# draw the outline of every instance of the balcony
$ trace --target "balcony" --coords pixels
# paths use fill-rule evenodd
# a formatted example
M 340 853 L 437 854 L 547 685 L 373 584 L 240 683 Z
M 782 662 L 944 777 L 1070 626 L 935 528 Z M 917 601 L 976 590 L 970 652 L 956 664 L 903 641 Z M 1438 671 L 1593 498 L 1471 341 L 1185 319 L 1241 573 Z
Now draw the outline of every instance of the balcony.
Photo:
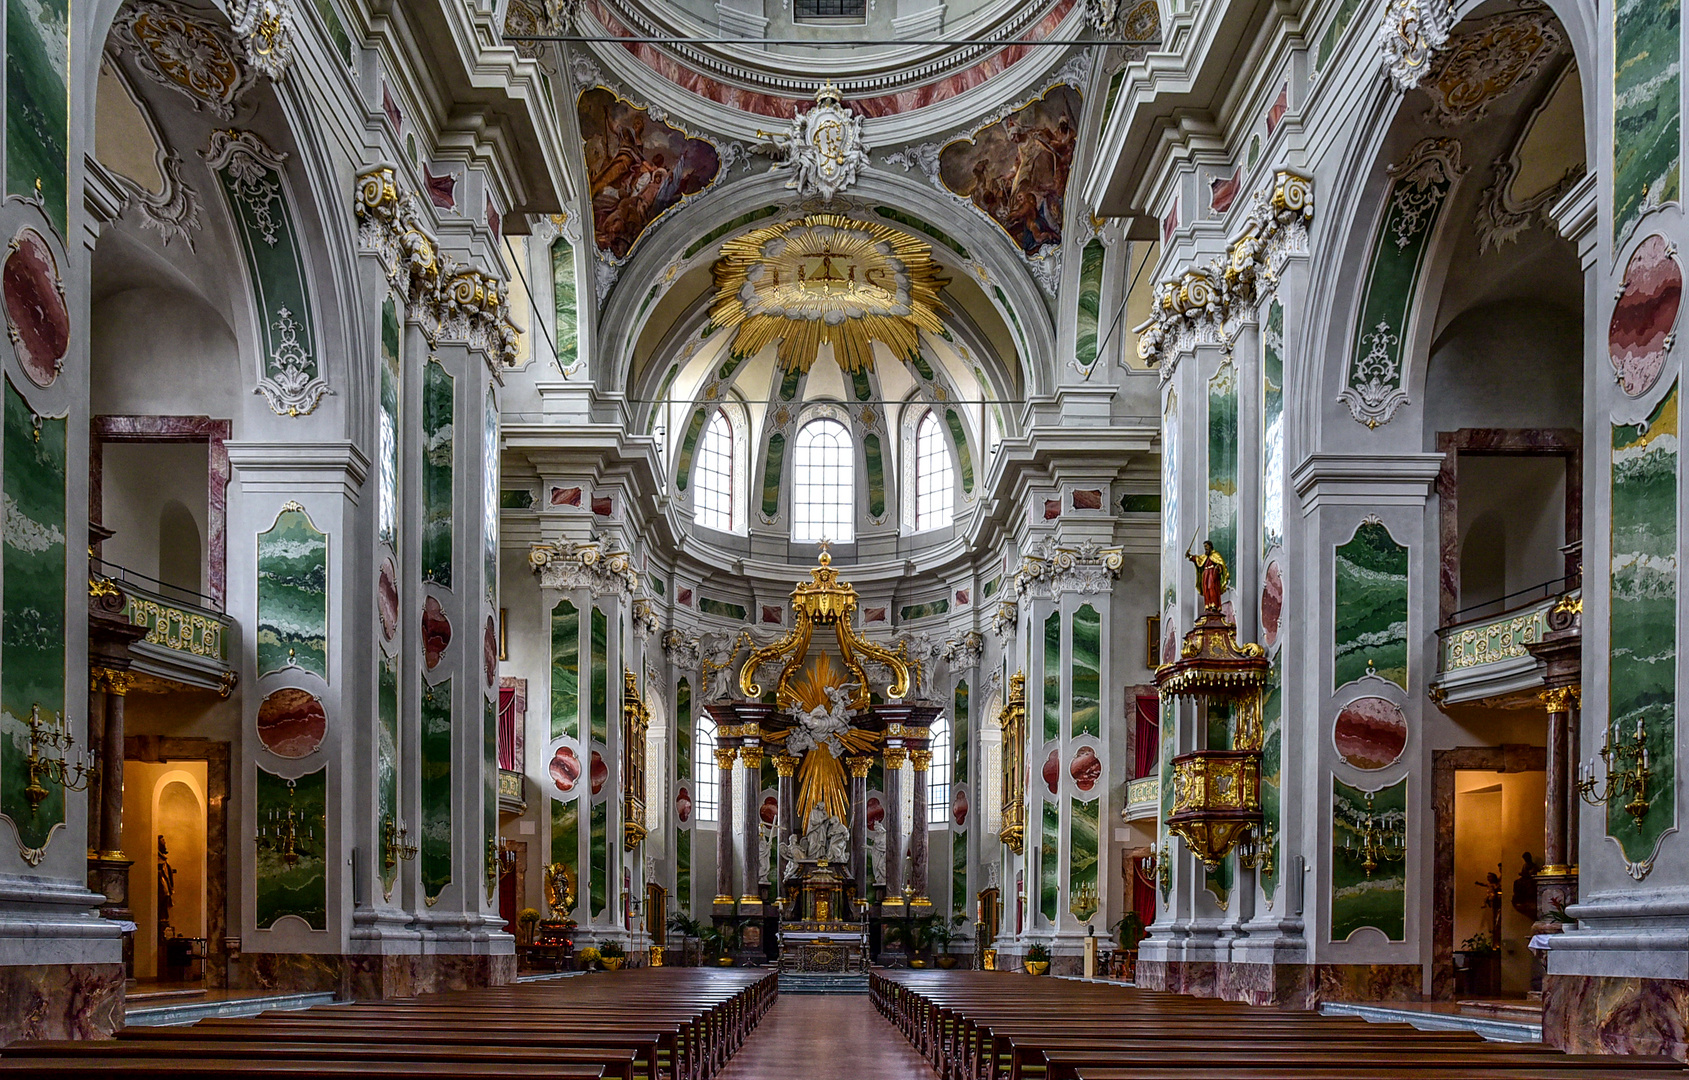
M 131 670 L 146 688 L 157 691 L 212 690 L 227 698 L 239 678 L 229 661 L 235 625 L 230 617 L 205 605 L 210 601 L 201 595 L 165 584 L 120 566 L 93 560 L 90 565 L 94 579 L 111 581 L 122 591 L 124 602 L 120 613 L 134 626 L 147 628 L 146 636 L 129 648 L 133 659 Z
M 1544 664 L 1528 647 L 1541 643 L 1550 632 L 1574 628 L 1581 610 L 1581 590 L 1573 590 L 1539 598 L 1496 614 L 1483 615 L 1439 629 L 1439 671 L 1429 687 L 1433 699 L 1443 704 L 1501 704 L 1534 698 L 1543 686 Z
M 1160 805 L 1160 775 L 1154 774 L 1128 781 L 1123 819 L 1127 823 L 1143 820 L 1154 820 L 1159 817 Z

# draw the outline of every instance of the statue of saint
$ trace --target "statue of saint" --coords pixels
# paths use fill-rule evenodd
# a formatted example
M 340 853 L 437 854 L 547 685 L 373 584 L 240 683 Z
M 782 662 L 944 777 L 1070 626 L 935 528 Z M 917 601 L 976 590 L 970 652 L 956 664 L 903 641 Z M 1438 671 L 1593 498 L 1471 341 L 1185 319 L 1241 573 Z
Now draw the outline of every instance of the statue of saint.
M 868 833 L 868 841 L 871 884 L 886 885 L 886 864 L 888 848 L 888 834 L 883 821 L 876 823 Z
M 1221 598 L 1229 583 L 1229 572 L 1223 557 L 1215 550 L 1211 541 L 1204 541 L 1202 554 L 1187 552 L 1186 558 L 1196 566 L 1198 578 L 1198 591 L 1203 600 L 1204 614 L 1220 614 L 1222 610 Z

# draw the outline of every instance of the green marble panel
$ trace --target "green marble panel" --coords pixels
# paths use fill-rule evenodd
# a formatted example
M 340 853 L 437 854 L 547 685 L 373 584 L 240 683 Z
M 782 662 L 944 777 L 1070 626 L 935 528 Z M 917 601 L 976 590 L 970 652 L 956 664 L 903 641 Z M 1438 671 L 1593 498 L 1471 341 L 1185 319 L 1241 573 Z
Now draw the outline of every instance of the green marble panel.
M 558 365 L 561 370 L 568 371 L 579 360 L 579 330 L 578 297 L 574 249 L 565 238 L 558 237 L 550 247 L 553 291 L 554 342 Z
M 856 399 L 863 402 L 869 401 L 872 397 L 873 393 L 870 377 L 868 371 L 864 369 L 859 369 L 851 373 L 852 384 Z
M 1408 548 L 1396 543 L 1383 523 L 1367 522 L 1358 527 L 1351 541 L 1335 549 L 1334 686 L 1340 687 L 1367 674 L 1370 666 L 1380 676 L 1407 688 L 1408 602 Z
M 746 358 L 742 353 L 730 352 L 725 360 L 719 367 L 717 373 L 717 380 L 724 382 L 728 381 L 742 365 Z
M 483 759 L 482 763 L 483 785 L 483 873 L 485 878 L 487 902 L 492 903 L 497 893 L 498 873 L 496 850 L 498 834 L 498 797 L 499 775 L 497 752 L 497 707 L 493 700 L 483 695 Z
M 1169 391 L 1163 421 L 1161 464 L 1162 473 L 1161 584 L 1163 592 L 1163 617 L 1171 621 L 1176 614 L 1174 609 L 1178 576 L 1185 566 L 1183 558 L 1184 545 L 1178 533 L 1180 528 L 1179 471 L 1180 466 L 1179 423 L 1176 392 Z
M 551 833 L 550 858 L 553 863 L 560 863 L 567 867 L 574 880 L 579 883 L 580 805 L 578 798 L 567 801 L 551 801 Z M 577 906 L 567 911 L 553 911 L 558 918 L 568 917 L 578 908 L 580 896 L 577 888 Z
M 953 779 L 955 783 L 970 784 L 969 763 L 971 730 L 970 713 L 970 689 L 967 680 L 959 680 L 954 691 L 953 719 Z
M 739 621 L 745 620 L 747 616 L 745 607 L 739 604 L 706 597 L 700 597 L 698 603 L 700 612 L 706 614 Z
M 1086 735 L 1100 737 L 1100 659 L 1101 615 L 1091 604 L 1084 604 L 1075 612 L 1072 619 L 1071 718 L 1072 735 L 1076 737 Z
M 1061 622 L 1059 613 L 1052 612 L 1044 621 L 1043 640 L 1043 741 L 1052 741 L 1061 737 Z
M 335 9 L 331 0 L 314 0 L 314 6 L 328 31 L 329 38 L 338 53 L 349 68 L 353 65 L 355 57 L 352 42 L 338 13 Z
M 1377 928 L 1391 941 L 1405 941 L 1406 887 L 1406 858 L 1375 858 L 1372 871 L 1366 870 L 1366 834 L 1370 831 L 1394 830 L 1396 837 L 1406 837 L 1405 816 L 1408 778 L 1373 793 L 1369 807 L 1366 792 L 1333 778 L 1333 827 L 1331 919 L 1330 941 L 1345 941 L 1363 927 Z M 1405 849 L 1396 846 L 1395 853 L 1401 855 Z
M 761 506 L 762 513 L 765 518 L 772 519 L 778 516 L 784 453 L 786 440 L 783 433 L 775 432 L 769 438 L 765 467 Z
M 1059 889 L 1060 804 L 1045 801 L 1042 805 L 1042 833 L 1040 853 L 1040 910 L 1047 924 L 1054 925 L 1058 917 Z
M 57 226 L 60 239 L 68 242 L 69 144 L 69 0 L 15 0 L 6 7 L 6 170 L 8 195 L 34 199 L 38 189 L 48 218 Z
M 535 505 L 535 497 L 531 490 L 522 489 L 518 490 L 505 490 L 500 492 L 499 509 L 526 510 L 533 509 Z
M 66 711 L 67 559 L 67 420 L 38 416 L 8 379 L 5 388 L 3 448 L 4 540 L 0 560 L 0 700 L 0 811 L 12 820 L 25 850 L 43 852 L 56 827 L 65 823 L 65 793 L 59 783 L 43 782 L 48 795 L 33 808 L 24 794 L 30 780 L 25 762 L 30 751 L 29 720 L 34 709 L 49 728 L 63 725 Z
M 1274 896 L 1282 868 L 1278 865 L 1280 853 L 1282 762 L 1282 637 L 1279 650 L 1273 654 L 1262 701 L 1263 744 L 1261 770 L 1261 800 L 1264 826 L 1272 830 L 1272 873 L 1260 872 L 1259 879 L 1262 890 L 1270 901 Z
M 1127 67 L 1123 64 L 1110 78 L 1106 92 L 1101 127 L 1102 132 L 1107 130 L 1124 81 Z
M 688 246 L 683 253 L 683 259 L 690 259 L 716 240 L 742 227 L 778 214 L 781 210 L 775 206 L 769 206 L 742 214 L 714 228 Z
M 900 210 L 882 205 L 875 207 L 875 212 L 882 217 L 920 232 L 938 241 L 954 251 L 964 259 L 971 258 L 966 248 L 943 231 L 918 218 Z
M 424 365 L 422 414 L 424 454 L 422 464 L 423 533 L 421 554 L 423 579 L 447 588 L 452 586 L 453 559 L 454 379 L 437 359 L 431 359 Z
M 608 802 L 600 801 L 592 806 L 590 818 L 590 889 L 591 915 L 594 920 L 601 919 L 607 906 L 610 863 L 608 839 Z
M 987 599 L 994 597 L 1001 587 L 1002 581 L 1002 575 L 999 575 L 987 581 L 982 588 L 983 596 Z
M 949 598 L 942 598 L 937 600 L 924 603 L 903 606 L 900 610 L 900 620 L 906 622 L 948 613 L 949 607 Z
M 255 879 L 256 927 L 271 928 L 281 918 L 291 916 L 301 919 L 313 930 L 327 930 L 326 819 L 327 767 L 292 781 L 271 774 L 261 768 L 255 769 L 255 806 L 262 836 L 255 842 Z M 291 814 L 293 837 L 291 865 L 287 860 L 286 828 Z
M 1615 247 L 1624 244 L 1645 206 L 1669 203 L 1679 199 L 1681 168 L 1681 6 L 1678 0 L 1623 0 L 1610 9 L 1614 31 L 1613 212 Z
M 578 609 L 569 600 L 561 600 L 551 612 L 551 738 L 578 738 L 580 703 L 580 646 L 579 637 L 580 621 Z
M 965 494 L 972 494 L 974 487 L 974 470 L 966 430 L 956 409 L 946 409 L 945 414 L 946 420 L 954 445 L 962 487 Z
M 690 828 L 681 827 L 676 831 L 676 897 L 680 910 L 689 916 L 692 910 L 691 863 L 691 843 L 693 832 Z
M 490 608 L 497 608 L 499 525 L 498 505 L 500 472 L 499 421 L 498 405 L 490 385 L 485 396 L 483 436 L 483 477 L 482 494 L 484 595 Z
M 704 426 L 706 414 L 704 409 L 700 408 L 695 410 L 684 434 L 677 462 L 677 469 L 675 481 L 678 490 L 685 491 L 688 487 L 693 459 L 698 441 Z
M 647 574 L 647 584 L 650 589 L 657 597 L 662 598 L 666 597 L 666 586 L 663 578 L 656 574 Z
M 1097 358 L 1102 285 L 1106 250 L 1100 240 L 1092 239 L 1082 249 L 1076 317 L 1076 362 L 1087 369 Z
M 968 871 L 968 835 L 965 828 L 958 828 L 951 831 L 951 857 L 952 868 L 951 891 L 951 917 L 968 915 L 970 910 L 969 902 Z
M 1318 46 L 1315 65 L 1316 71 L 1321 71 L 1332 54 L 1336 45 L 1352 21 L 1354 16 L 1360 7 L 1360 0 L 1340 0 L 1336 14 L 1321 38 Z
M 383 301 L 381 315 L 380 419 L 378 474 L 378 538 L 396 549 L 398 500 L 400 408 L 402 371 L 401 360 L 401 335 L 397 305 L 394 298 L 390 295 Z
M 1216 867 L 1203 866 L 1203 886 L 1214 898 L 1219 907 L 1223 910 L 1229 909 L 1229 898 L 1235 883 L 1234 857 L 1228 854 Z
M 1228 362 L 1222 365 L 1208 383 L 1208 419 L 1207 538 L 1224 558 L 1228 567 L 1237 566 L 1238 431 L 1237 370 Z
M 377 759 L 378 815 L 377 827 L 382 840 L 380 879 L 384 893 L 390 895 L 397 880 L 398 866 L 396 857 L 392 866 L 386 865 L 388 854 L 385 833 L 386 822 L 392 821 L 396 827 L 400 817 L 398 783 L 399 757 L 399 701 L 397 668 L 394 660 L 383 655 L 378 663 Z
M 1127 493 L 1122 495 L 1119 505 L 1123 513 L 1134 514 L 1159 514 L 1162 506 L 1161 496 L 1157 493 Z
M 1070 799 L 1069 828 L 1069 861 L 1068 894 L 1070 901 L 1082 889 L 1098 889 L 1100 799 L 1083 800 Z
M 688 678 L 683 677 L 678 680 L 675 700 L 674 725 L 676 736 L 676 777 L 684 779 L 693 777 L 692 754 L 695 723 L 692 713 L 691 690 Z
M 1000 310 L 1006 314 L 1019 342 L 1022 355 L 1027 349 L 1024 331 L 1019 321 L 1017 312 L 1000 287 L 994 284 L 992 290 L 1000 306 Z
M 864 439 L 865 468 L 867 485 L 869 514 L 875 518 L 882 518 L 886 511 L 886 499 L 885 468 L 879 435 L 870 433 Z
M 1284 517 L 1284 422 L 1283 305 L 1275 298 L 1269 305 L 1267 317 L 1262 332 L 1262 387 L 1263 409 L 1262 454 L 1262 557 L 1283 543 Z
M 453 858 L 452 845 L 453 806 L 452 679 L 447 679 L 434 686 L 424 686 L 420 711 L 420 786 L 421 817 L 419 843 L 419 869 L 425 900 L 435 900 L 451 879 Z
M 271 528 L 257 536 L 257 665 L 260 676 L 293 667 L 327 678 L 326 658 L 328 630 L 327 563 L 327 534 L 316 529 L 303 509 L 291 503 L 279 513 Z
M 909 362 L 912 363 L 923 379 L 930 382 L 935 379 L 934 370 L 923 354 L 916 352 L 908 357 Z
M 591 738 L 596 745 L 607 745 L 610 695 L 609 691 L 608 630 L 608 618 L 603 610 L 595 606 L 591 611 L 590 640 L 591 684 L 589 717 Z
M 786 371 L 782 378 L 778 393 L 781 401 L 791 401 L 796 393 L 804 373 L 794 367 Z
M 1652 774 L 1647 785 L 1648 811 L 1639 821 L 1626 811 L 1620 798 L 1606 805 L 1606 833 L 1617 842 L 1634 876 L 1653 860 L 1662 839 L 1676 827 L 1675 797 L 1678 568 L 1679 387 L 1675 384 L 1642 424 L 1612 425 L 1611 564 L 1608 650 L 1610 654 L 1608 736 L 1615 745 L 1631 746 L 1640 724 Z

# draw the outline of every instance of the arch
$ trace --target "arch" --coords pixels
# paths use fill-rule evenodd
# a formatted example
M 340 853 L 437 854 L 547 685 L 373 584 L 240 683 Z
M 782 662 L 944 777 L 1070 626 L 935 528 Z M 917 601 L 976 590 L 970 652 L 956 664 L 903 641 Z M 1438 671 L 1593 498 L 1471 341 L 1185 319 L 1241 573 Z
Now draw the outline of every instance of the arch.
M 853 543 L 855 538 L 856 497 L 854 443 L 849 428 L 835 418 L 822 416 L 808 421 L 799 428 L 796 436 L 792 474 L 792 541 L 799 543 L 812 543 L 825 540 L 843 544 Z
M 158 577 L 160 582 L 194 594 L 201 594 L 203 585 L 203 546 L 200 528 L 192 511 L 179 500 L 170 499 L 160 507 L 158 522 Z

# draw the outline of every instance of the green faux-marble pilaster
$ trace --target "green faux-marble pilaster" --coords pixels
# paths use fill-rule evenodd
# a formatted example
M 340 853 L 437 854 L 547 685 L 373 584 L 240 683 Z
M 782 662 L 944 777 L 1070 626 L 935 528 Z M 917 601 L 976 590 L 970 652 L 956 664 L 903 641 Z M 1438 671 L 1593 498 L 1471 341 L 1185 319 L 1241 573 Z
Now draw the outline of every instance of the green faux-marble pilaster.
M 1176 719 L 1174 715 L 1163 715 L 1159 728 L 1159 787 L 1160 809 L 1157 825 L 1158 848 L 1162 857 L 1171 859 L 1177 849 L 1164 824 L 1172 812 L 1173 801 L 1172 760 L 1175 755 L 1176 739 Z M 1171 875 L 1158 875 L 1159 880 L 1168 884 L 1158 884 L 1158 889 L 1163 905 L 1168 901 Z
M 1332 941 L 1345 941 L 1364 926 L 1379 929 L 1390 941 L 1405 941 L 1406 890 L 1404 869 L 1408 859 L 1380 859 L 1370 874 L 1366 872 L 1365 829 L 1369 816 L 1374 830 L 1394 829 L 1398 837 L 1406 837 L 1405 816 L 1408 778 L 1373 793 L 1370 809 L 1366 802 L 1367 793 L 1333 778 L 1333 836 L 1330 909 Z
M 1100 799 L 1082 800 L 1072 798 L 1069 807 L 1069 858 L 1068 893 L 1070 900 L 1083 888 L 1096 889 L 1098 885 Z
M 706 411 L 700 407 L 694 411 L 683 436 L 677 461 L 675 484 L 678 490 L 684 492 L 689 485 L 691 468 L 698 441 L 703 429 L 706 418 Z
M 951 885 L 951 917 L 967 915 L 969 911 L 968 902 L 969 895 L 968 880 L 968 832 L 964 826 L 951 829 L 952 876 Z
M 294 779 L 291 794 L 288 780 L 259 768 L 255 770 L 255 810 L 264 836 L 255 845 L 255 880 L 256 926 L 261 929 L 273 927 L 279 919 L 290 916 L 303 920 L 313 930 L 327 930 L 326 832 L 327 767 Z M 286 846 L 283 832 L 290 810 L 293 816 L 293 862 L 290 866 L 285 859 Z
M 688 679 L 682 676 L 677 683 L 675 701 L 674 723 L 676 752 L 676 777 L 682 779 L 689 779 L 693 776 L 692 765 L 692 754 L 694 731 L 694 722 L 691 712 L 691 687 Z
M 1665 834 L 1676 827 L 1675 787 L 1678 560 L 1679 385 L 1675 384 L 1641 424 L 1614 424 L 1612 430 L 1610 607 L 1608 648 L 1610 655 L 1608 733 L 1613 743 L 1630 746 L 1640 723 L 1649 757 L 1648 811 L 1639 821 L 1631 816 L 1618 798 L 1605 805 L 1606 833 L 1617 842 L 1634 877 L 1646 874 Z
M 257 537 L 257 614 L 256 657 L 260 676 L 294 667 L 327 679 L 328 607 L 328 536 L 314 527 L 305 511 L 294 504 L 278 513 L 273 526 Z
M 550 858 L 553 863 L 560 863 L 567 867 L 571 876 L 579 884 L 580 804 L 578 798 L 565 801 L 551 801 L 551 835 Z M 566 918 L 578 909 L 580 895 L 577 887 L 576 897 L 577 906 L 567 911 L 552 911 L 556 918 Z
M 401 355 L 401 334 L 397 305 L 392 295 L 383 300 L 381 315 L 380 428 L 377 469 L 378 477 L 378 539 L 397 548 L 397 520 L 399 459 L 398 439 L 402 373 Z
M 1059 888 L 1059 854 L 1061 838 L 1060 825 L 1060 808 L 1058 803 L 1044 802 L 1042 806 L 1042 833 L 1040 851 L 1040 911 L 1048 924 L 1055 925 L 1058 916 Z
M 1207 466 L 1207 539 L 1224 558 L 1228 567 L 1237 567 L 1238 402 L 1236 369 L 1228 362 L 1220 367 L 1207 385 L 1208 427 Z
M 590 815 L 590 909 L 593 920 L 601 919 L 607 905 L 609 889 L 608 801 L 600 801 L 592 805 Z
M 963 492 L 972 495 L 975 483 L 973 464 L 965 427 L 960 416 L 954 408 L 946 408 L 945 419 L 952 438 Z
M 551 734 L 552 738 L 579 738 L 580 692 L 580 644 L 579 637 L 580 621 L 578 609 L 568 600 L 561 600 L 551 613 Z
M 956 685 L 953 701 L 953 739 L 954 753 L 953 783 L 970 784 L 969 761 L 970 737 L 970 689 L 967 680 L 959 680 Z
M 430 902 L 438 897 L 452 877 L 453 780 L 452 775 L 452 679 L 447 679 L 436 685 L 424 687 L 421 700 L 420 779 L 421 818 L 419 840 L 419 867 L 424 896 Z
M 500 463 L 498 406 L 492 389 L 489 385 L 485 397 L 483 436 L 483 457 L 482 492 L 484 593 L 489 608 L 496 609 L 498 592 L 499 497 Z
M 1655 206 L 1679 199 L 1681 167 L 1681 6 L 1678 0 L 1619 0 L 1611 16 L 1614 29 L 1613 212 L 1615 247 L 1625 243 L 1646 202 Z
M 1082 367 L 1089 367 L 1097 358 L 1102 283 L 1105 255 L 1105 249 L 1100 240 L 1092 239 L 1082 249 L 1076 317 L 1076 335 L 1075 350 L 1077 363 Z
M 607 744 L 609 717 L 609 701 L 608 620 L 605 611 L 595 606 L 591 610 L 590 629 L 590 697 L 589 718 L 591 738 L 595 745 L 602 746 Z
M 496 848 L 498 837 L 498 784 L 499 774 L 497 752 L 497 708 L 493 701 L 483 696 L 483 759 L 482 763 L 483 787 L 483 872 L 486 878 L 486 895 L 489 903 L 493 901 L 497 892 L 498 874 L 496 859 Z
M 47 781 L 47 797 L 33 809 L 24 794 L 29 781 L 25 761 L 30 749 L 28 722 L 33 708 L 50 727 L 62 723 L 66 712 L 67 552 L 67 420 L 38 416 L 7 378 L 5 390 L 3 448 L 4 540 L 0 555 L 0 717 L 0 811 L 13 821 L 24 849 L 37 861 L 57 826 L 65 822 L 65 798 L 62 786 Z
M 565 238 L 559 237 L 553 243 L 550 250 L 552 273 L 554 329 L 554 342 L 558 365 L 561 370 L 568 371 L 578 360 L 578 305 L 574 250 Z
M 423 533 L 422 540 L 422 578 L 446 588 L 452 587 L 453 555 L 454 387 L 455 379 L 436 358 L 432 358 L 424 365 L 422 415 L 424 450 L 422 468 Z
M 684 825 L 676 830 L 676 898 L 682 912 L 688 915 L 692 912 L 691 879 L 691 849 L 692 829 Z
M 396 662 L 383 655 L 378 663 L 377 760 L 378 827 L 382 840 L 380 879 L 384 893 L 390 895 L 397 879 L 398 865 L 396 857 L 392 866 L 386 865 L 388 854 L 385 832 L 386 823 L 391 820 L 396 828 L 399 820 L 398 775 L 399 762 L 398 741 L 399 696 Z
M 1072 616 L 1071 721 L 1072 735 L 1100 737 L 1100 707 L 1101 615 L 1095 607 L 1085 603 Z
M 1270 302 L 1262 334 L 1262 390 L 1263 412 L 1262 451 L 1262 557 L 1283 543 L 1284 513 L 1284 371 L 1283 344 L 1284 307 L 1276 298 Z
M 69 144 L 68 78 L 69 74 L 69 0 L 14 0 L 6 6 L 6 161 L 7 195 L 35 199 L 37 183 L 48 218 L 56 225 L 60 239 L 68 242 Z
M 870 433 L 863 439 L 869 514 L 875 518 L 882 518 L 886 511 L 886 499 L 885 468 L 879 435 Z
M 865 369 L 860 369 L 851 373 L 852 387 L 857 400 L 863 402 L 871 400 L 873 393 L 869 372 Z
M 1366 521 L 1359 526 L 1350 541 L 1335 549 L 1334 689 L 1367 675 L 1369 662 L 1378 675 L 1407 689 L 1407 667 L 1409 579 L 1408 548 L 1396 543 L 1383 523 Z
M 332 0 L 313 0 L 313 5 L 322 21 L 328 30 L 329 37 L 339 55 L 349 68 L 354 62 L 354 49 L 350 38 L 335 8 Z
M 786 440 L 783 433 L 774 432 L 769 439 L 765 463 L 761 507 L 764 518 L 772 520 L 779 514 L 782 471 Z
M 1202 866 L 1203 878 L 1203 886 L 1214 898 L 1221 910 L 1229 910 L 1229 898 L 1235 882 L 1235 874 L 1233 856 L 1228 855 L 1215 867 Z
M 1259 878 L 1261 888 L 1269 901 L 1274 897 L 1281 869 L 1279 865 L 1279 844 L 1282 768 L 1282 639 L 1281 648 L 1273 653 L 1262 701 L 1263 739 L 1260 792 L 1264 827 L 1272 830 L 1272 872 L 1260 871 Z
M 1164 410 L 1162 440 L 1162 534 L 1161 585 L 1163 592 L 1163 618 L 1171 620 L 1177 615 L 1174 609 L 1178 576 L 1184 568 L 1182 542 L 1178 535 L 1180 524 L 1179 475 L 1180 464 L 1179 423 L 1176 391 L 1169 390 Z
M 1061 734 L 1061 621 L 1059 613 L 1053 612 L 1044 620 L 1043 643 L 1043 740 L 1047 742 L 1059 739 Z

